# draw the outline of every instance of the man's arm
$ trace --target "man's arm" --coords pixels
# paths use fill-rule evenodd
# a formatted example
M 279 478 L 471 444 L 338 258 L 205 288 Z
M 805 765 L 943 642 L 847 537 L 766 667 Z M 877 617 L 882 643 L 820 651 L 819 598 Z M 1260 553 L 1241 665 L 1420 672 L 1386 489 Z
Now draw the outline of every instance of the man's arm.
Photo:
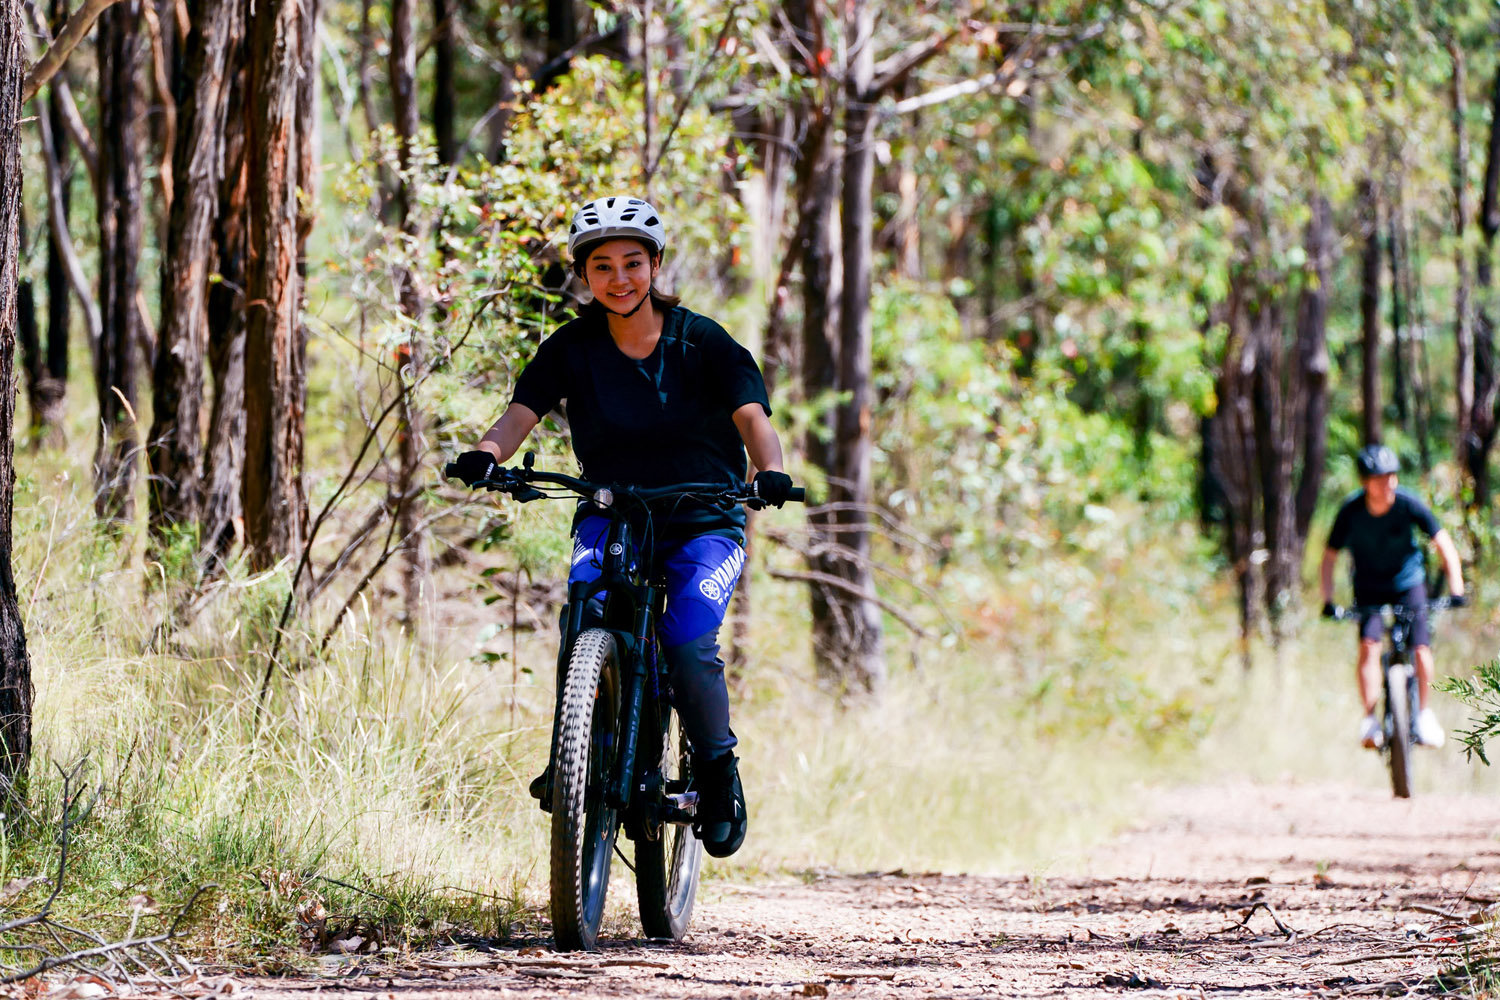
M 1449 593 L 1455 597 L 1465 595 L 1460 557 L 1455 544 L 1447 531 L 1443 529 L 1438 531 L 1433 537 L 1432 541 L 1438 552 L 1442 561 L 1448 584 Z
M 539 416 L 525 405 L 513 402 L 483 437 L 476 448 L 488 452 L 502 465 L 513 456 L 539 421 Z
M 784 472 L 782 450 L 778 436 L 763 407 L 758 401 L 742 405 L 732 413 L 732 419 L 744 443 L 750 460 L 755 470 Z
M 1320 577 L 1322 600 L 1325 605 L 1332 603 L 1334 590 L 1334 570 L 1338 555 L 1338 550 L 1330 547 L 1325 548 L 1320 567 Z

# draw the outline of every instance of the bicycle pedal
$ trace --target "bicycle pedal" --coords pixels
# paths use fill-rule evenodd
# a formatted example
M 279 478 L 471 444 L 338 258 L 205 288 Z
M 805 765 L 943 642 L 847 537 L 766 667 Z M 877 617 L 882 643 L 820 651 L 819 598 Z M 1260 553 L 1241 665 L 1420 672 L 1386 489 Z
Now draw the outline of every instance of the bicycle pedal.
M 695 815 L 699 796 L 698 791 L 688 791 L 683 793 L 669 794 L 665 797 L 674 809 L 681 812 Z

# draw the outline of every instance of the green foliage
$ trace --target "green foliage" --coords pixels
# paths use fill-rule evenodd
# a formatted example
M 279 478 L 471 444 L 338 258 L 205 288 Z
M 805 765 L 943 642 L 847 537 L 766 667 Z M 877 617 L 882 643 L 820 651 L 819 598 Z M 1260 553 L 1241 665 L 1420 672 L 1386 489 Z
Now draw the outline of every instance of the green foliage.
M 576 61 L 569 75 L 542 95 L 530 95 L 511 122 L 505 162 L 443 167 L 429 141 L 416 142 L 403 169 L 398 141 L 389 127 L 377 131 L 365 153 L 344 165 L 335 184 L 342 228 L 325 267 L 332 287 L 349 308 L 348 318 L 333 321 L 334 330 L 359 329 L 358 350 L 376 364 L 380 381 L 396 377 L 419 382 L 418 397 L 440 427 L 439 447 L 447 452 L 465 449 L 489 424 L 537 342 L 565 317 L 570 304 L 559 292 L 566 228 L 579 204 L 601 193 L 641 189 L 638 131 L 641 92 L 615 63 L 596 58 Z M 727 139 L 722 121 L 697 108 L 684 115 L 652 196 L 671 222 L 663 285 L 700 280 L 733 231 L 736 211 L 731 198 L 703 196 L 716 185 L 717 158 Z M 400 178 L 410 193 L 413 219 L 404 230 L 375 213 L 387 178 Z M 425 306 L 418 316 L 402 312 L 396 276 L 409 275 Z M 413 345 L 427 361 L 414 368 L 408 362 Z
M 1490 762 L 1486 748 L 1488 743 L 1500 732 L 1500 660 L 1491 660 L 1474 667 L 1474 676 L 1470 678 L 1460 677 L 1449 678 L 1438 684 L 1439 689 L 1451 694 L 1475 713 L 1470 719 L 1470 728 L 1459 733 L 1466 755 L 1471 759 L 1476 757 L 1487 766 Z

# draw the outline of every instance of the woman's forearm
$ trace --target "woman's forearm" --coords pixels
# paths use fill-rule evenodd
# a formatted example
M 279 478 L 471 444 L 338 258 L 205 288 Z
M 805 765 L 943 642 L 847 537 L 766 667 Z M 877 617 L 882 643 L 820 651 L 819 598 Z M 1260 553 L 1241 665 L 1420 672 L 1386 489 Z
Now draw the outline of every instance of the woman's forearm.
M 490 452 L 498 462 L 503 464 L 513 456 L 540 419 L 530 408 L 518 403 L 512 403 L 478 443 L 478 449 Z

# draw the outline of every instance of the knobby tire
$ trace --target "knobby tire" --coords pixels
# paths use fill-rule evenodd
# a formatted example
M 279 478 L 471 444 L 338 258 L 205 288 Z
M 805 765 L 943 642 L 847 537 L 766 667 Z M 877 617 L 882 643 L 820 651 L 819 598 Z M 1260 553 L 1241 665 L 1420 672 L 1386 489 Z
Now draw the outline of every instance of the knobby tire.
M 1386 667 L 1386 686 L 1387 708 L 1390 718 L 1389 733 L 1387 739 L 1388 757 L 1393 793 L 1398 798 L 1411 798 L 1413 753 L 1412 724 L 1409 678 L 1412 667 L 1407 664 L 1391 664 Z
M 680 941 L 685 937 L 693 909 L 703 856 L 702 844 L 687 826 L 662 823 L 657 839 L 639 838 L 635 845 L 637 897 L 643 930 L 647 937 Z M 665 727 L 657 723 L 649 732 L 664 732 L 660 752 L 663 777 L 670 782 L 690 778 L 688 749 L 676 712 L 666 706 L 668 717 Z
M 578 636 L 568 665 L 559 722 L 554 777 L 551 840 L 551 905 L 555 942 L 558 950 L 593 950 L 596 946 L 607 892 L 612 851 L 618 828 L 617 812 L 605 803 L 605 789 L 618 749 L 615 738 L 621 699 L 621 673 L 614 635 L 601 629 L 589 629 Z

